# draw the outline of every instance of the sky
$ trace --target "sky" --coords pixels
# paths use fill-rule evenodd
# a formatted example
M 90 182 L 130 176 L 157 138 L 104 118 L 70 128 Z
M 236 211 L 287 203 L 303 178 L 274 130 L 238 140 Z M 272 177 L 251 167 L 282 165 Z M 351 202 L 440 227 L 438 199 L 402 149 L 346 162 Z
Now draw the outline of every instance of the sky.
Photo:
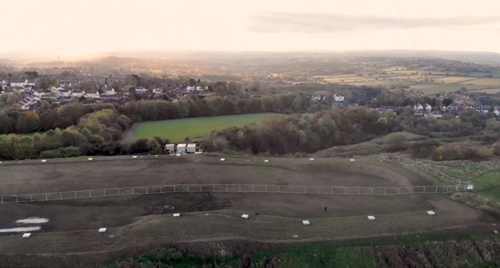
M 13 52 L 42 51 L 49 54 L 73 55 L 89 53 L 124 50 L 181 50 L 216 51 L 327 51 L 409 49 L 500 52 L 500 0 L 457 1 L 453 0 L 245 0 L 30 0 L 0 0 L 3 24 L 0 28 L 0 56 Z

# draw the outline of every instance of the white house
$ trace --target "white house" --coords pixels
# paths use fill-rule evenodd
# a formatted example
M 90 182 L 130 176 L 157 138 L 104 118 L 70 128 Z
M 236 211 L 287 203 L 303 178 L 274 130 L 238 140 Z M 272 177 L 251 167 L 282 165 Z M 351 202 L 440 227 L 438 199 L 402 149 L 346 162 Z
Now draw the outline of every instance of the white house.
M 154 89 L 153 90 L 153 94 L 158 95 L 162 94 L 163 92 L 161 88 L 156 88 Z
M 147 89 L 141 86 L 137 87 L 136 87 L 135 91 L 138 93 L 143 93 L 147 91 Z
M 12 80 L 10 83 L 11 86 L 13 87 L 20 86 L 18 87 L 23 87 L 27 82 L 27 80 Z
M 426 104 L 425 110 L 430 113 L 432 109 L 432 107 L 428 104 Z
M 496 116 L 500 116 L 500 107 L 498 106 L 497 105 L 494 109 L 494 113 Z
M 343 102 L 345 98 L 344 96 L 335 94 L 334 96 L 335 102 Z
M 34 87 L 36 85 L 36 81 L 38 80 L 34 79 L 29 79 L 31 80 L 26 80 L 25 85 L 28 86 Z
M 188 92 L 191 92 L 195 90 L 195 87 L 193 86 L 187 86 L 186 89 Z
M 42 98 L 41 97 L 45 95 L 45 93 L 43 92 L 34 91 L 34 96 L 38 97 Z
M 423 106 L 421 104 L 417 104 L 415 105 L 414 106 L 414 111 L 419 111 L 423 110 Z
M 85 97 L 87 98 L 96 99 L 100 98 L 100 95 L 98 91 L 94 90 L 95 91 L 89 91 L 85 93 Z
M 438 119 L 442 117 L 444 115 L 440 112 L 438 111 L 434 111 L 436 112 L 431 113 L 432 116 Z
M 85 95 L 85 91 L 83 90 L 75 90 L 71 93 L 72 97 L 78 98 L 81 97 Z
M 103 91 L 102 95 L 114 95 L 118 93 L 112 88 L 103 88 L 102 91 Z
M 60 89 L 59 91 L 58 89 L 57 95 L 60 97 L 67 97 L 65 98 L 71 97 L 72 93 L 71 90 Z

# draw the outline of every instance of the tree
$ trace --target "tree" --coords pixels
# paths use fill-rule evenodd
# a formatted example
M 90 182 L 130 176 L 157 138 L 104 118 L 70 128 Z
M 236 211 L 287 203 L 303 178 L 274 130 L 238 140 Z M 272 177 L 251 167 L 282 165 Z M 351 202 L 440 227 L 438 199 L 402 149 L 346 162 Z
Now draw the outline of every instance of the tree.
M 454 101 L 450 98 L 444 98 L 442 102 L 446 107 L 452 104 L 453 102 Z
M 59 85 L 59 81 L 55 78 L 50 78 L 49 80 L 49 84 L 52 86 L 57 87 Z
M 377 97 L 377 103 L 381 105 L 387 105 L 390 101 L 391 103 L 391 95 L 385 90 L 383 90 Z
M 195 86 L 197 83 L 198 82 L 194 79 L 192 78 L 188 80 L 189 85 L 191 86 Z
M 48 89 L 50 85 L 48 80 L 44 79 L 40 79 L 42 80 L 39 80 L 37 87 L 43 90 L 47 90 Z
M 6 104 L 12 104 L 17 103 L 20 99 L 18 95 L 14 94 L 9 94 L 7 100 L 6 99 Z
M 16 129 L 18 133 L 31 133 L 39 130 L 40 126 L 40 119 L 38 115 L 34 112 L 30 111 L 24 113 L 24 115 L 19 116 L 16 125 Z

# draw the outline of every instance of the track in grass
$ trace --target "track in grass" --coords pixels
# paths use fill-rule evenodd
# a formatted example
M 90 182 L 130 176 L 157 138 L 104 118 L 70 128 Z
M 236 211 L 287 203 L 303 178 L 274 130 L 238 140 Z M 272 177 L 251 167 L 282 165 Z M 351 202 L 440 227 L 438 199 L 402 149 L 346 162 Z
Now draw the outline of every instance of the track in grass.
M 241 127 L 251 123 L 260 123 L 265 117 L 278 114 L 268 113 L 261 113 L 257 114 L 249 114 L 225 116 L 206 117 L 181 119 L 139 123 L 134 130 L 134 140 L 149 138 L 156 136 L 170 139 L 171 142 L 178 142 L 182 141 L 187 137 L 194 138 L 205 134 L 209 134 L 212 130 L 227 128 L 233 126 Z

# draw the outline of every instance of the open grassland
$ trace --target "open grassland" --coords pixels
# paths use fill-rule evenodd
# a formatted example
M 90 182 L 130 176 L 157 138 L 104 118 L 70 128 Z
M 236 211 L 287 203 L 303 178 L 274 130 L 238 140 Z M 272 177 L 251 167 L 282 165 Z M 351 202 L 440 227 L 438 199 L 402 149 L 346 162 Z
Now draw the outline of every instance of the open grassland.
M 233 126 L 240 127 L 252 123 L 259 123 L 267 116 L 275 115 L 277 114 L 265 113 L 259 114 L 250 114 L 226 116 L 206 117 L 182 119 L 158 121 L 152 122 L 145 122 L 137 124 L 133 131 L 134 140 L 149 138 L 156 136 L 170 139 L 171 142 L 182 142 L 186 137 L 193 138 L 199 137 L 205 134 L 209 134 L 212 130 L 221 129 Z
M 483 76 L 488 76 L 490 74 L 494 77 L 496 78 L 500 78 L 500 71 L 493 71 L 490 73 L 486 73 L 478 72 L 469 73 L 468 76 L 474 77 Z
M 493 170 L 487 173 L 485 173 L 475 178 L 474 182 L 476 191 L 481 195 L 495 202 L 500 203 L 500 167 L 499 169 Z
M 433 77 L 434 81 L 435 79 L 434 83 L 442 83 L 442 82 L 450 84 L 464 82 L 466 82 L 474 80 L 469 77 Z
M 464 82 L 462 82 L 462 84 L 471 85 L 491 86 L 500 86 L 500 78 L 483 78 L 481 79 L 476 79 Z
M 493 235 L 475 234 L 458 235 L 449 233 L 438 233 L 426 235 L 412 235 L 408 236 L 382 239 L 366 239 L 349 242 L 308 243 L 291 245 L 275 245 L 266 250 L 254 252 L 253 248 L 263 247 L 255 243 L 248 243 L 245 250 L 230 250 L 235 248 L 233 242 L 217 241 L 218 248 L 225 248 L 229 255 L 220 256 L 221 254 L 208 257 L 206 253 L 198 251 L 184 252 L 172 247 L 156 248 L 141 256 L 117 260 L 107 265 L 108 268 L 132 266 L 137 267 L 157 267 L 161 265 L 172 267 L 227 267 L 360 267 L 368 268 L 373 267 L 494 267 L 500 266 L 499 238 Z M 215 243 L 200 243 L 208 249 L 214 248 Z
M 347 239 L 406 233 L 416 233 L 460 227 L 480 225 L 482 230 L 492 231 L 493 223 L 500 223 L 497 219 L 483 212 L 464 206 L 438 194 L 374 195 L 315 194 L 214 192 L 206 189 L 202 192 L 137 195 L 0 205 L 0 228 L 11 228 L 16 220 L 35 216 L 50 219 L 32 238 L 23 240 L 18 235 L 0 235 L 0 263 L 13 263 L 17 260 L 35 259 L 33 267 L 37 267 L 37 260 L 54 258 L 60 261 L 50 267 L 90 267 L 121 256 L 141 254 L 151 248 L 170 243 L 177 243 L 231 239 L 248 240 L 270 243 L 287 243 L 335 239 Z M 347 159 L 272 159 L 266 164 L 263 158 L 239 158 L 227 157 L 225 162 L 214 156 L 191 155 L 181 157 L 165 156 L 133 159 L 129 156 L 106 158 L 96 157 L 94 161 L 79 160 L 71 161 L 50 161 L 46 163 L 4 162 L 0 167 L 0 195 L 52 192 L 93 189 L 181 184 L 230 184 L 279 185 L 284 188 L 292 186 L 351 186 L 372 187 L 424 185 L 429 184 L 417 175 L 396 164 L 359 158 L 354 164 Z M 102 235 L 96 231 L 101 227 L 108 227 L 108 232 Z M 436 210 L 437 216 L 427 216 L 427 210 Z M 301 225 L 304 218 L 312 221 L 310 226 Z M 376 221 L 368 221 L 366 215 L 376 215 Z M 251 216 L 249 220 L 240 219 L 243 212 Z M 173 218 L 171 213 L 181 213 L 181 218 Z M 346 255 L 355 257 L 360 252 L 354 251 Z

